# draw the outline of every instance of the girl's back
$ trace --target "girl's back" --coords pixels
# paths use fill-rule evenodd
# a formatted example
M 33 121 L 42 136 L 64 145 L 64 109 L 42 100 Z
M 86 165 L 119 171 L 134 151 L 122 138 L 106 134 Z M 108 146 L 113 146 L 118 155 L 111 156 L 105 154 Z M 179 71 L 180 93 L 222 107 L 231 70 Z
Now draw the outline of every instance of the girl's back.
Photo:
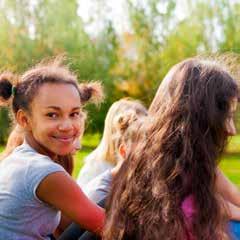
M 226 143 L 228 134 L 227 123 L 232 121 L 233 112 L 232 107 L 238 99 L 238 88 L 234 79 L 224 70 L 214 63 L 197 59 L 188 59 L 175 66 L 157 93 L 149 110 L 149 116 L 146 133 L 146 138 L 138 140 L 137 144 L 128 157 L 114 181 L 107 211 L 108 215 L 104 236 L 105 240 L 115 239 L 119 240 L 126 239 L 156 240 L 160 239 L 169 240 L 195 239 L 202 240 L 214 240 L 225 239 L 227 228 L 226 220 L 222 212 L 222 206 L 216 192 L 216 175 L 219 158 Z

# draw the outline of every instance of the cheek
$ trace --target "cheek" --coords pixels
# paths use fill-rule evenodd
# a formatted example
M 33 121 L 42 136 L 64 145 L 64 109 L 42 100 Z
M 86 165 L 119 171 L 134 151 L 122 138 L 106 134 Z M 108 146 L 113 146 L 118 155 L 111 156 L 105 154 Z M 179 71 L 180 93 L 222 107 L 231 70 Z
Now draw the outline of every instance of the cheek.
M 74 124 L 74 127 L 78 132 L 79 137 L 82 137 L 84 130 L 85 121 L 82 119 L 81 120 L 77 120 Z
M 32 132 L 36 133 L 34 134 L 43 135 L 47 135 L 51 134 L 50 135 L 55 132 L 56 132 L 58 128 L 58 124 L 57 123 L 53 121 L 51 122 L 52 121 L 47 121 L 43 119 L 40 119 L 36 120 L 36 119 L 32 122 L 31 126 L 32 124 Z

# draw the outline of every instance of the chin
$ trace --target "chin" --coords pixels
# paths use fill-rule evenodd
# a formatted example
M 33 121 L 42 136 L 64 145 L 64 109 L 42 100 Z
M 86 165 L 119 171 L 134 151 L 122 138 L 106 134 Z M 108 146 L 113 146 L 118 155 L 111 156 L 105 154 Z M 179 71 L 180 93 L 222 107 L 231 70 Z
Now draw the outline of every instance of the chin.
M 63 156 L 68 155 L 72 153 L 72 149 L 70 150 L 62 151 L 58 151 L 56 154 L 60 156 Z

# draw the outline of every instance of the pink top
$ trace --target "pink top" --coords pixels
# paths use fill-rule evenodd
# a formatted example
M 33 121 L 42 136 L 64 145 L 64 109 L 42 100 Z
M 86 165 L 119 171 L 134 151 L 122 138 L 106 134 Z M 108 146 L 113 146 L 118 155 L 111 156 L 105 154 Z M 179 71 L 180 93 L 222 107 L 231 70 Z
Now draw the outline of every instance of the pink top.
M 193 218 L 196 212 L 196 208 L 195 206 L 194 199 L 193 195 L 188 195 L 183 201 L 181 205 L 181 208 L 183 212 L 185 217 L 185 221 L 187 228 L 187 239 L 185 240 L 195 240 L 192 233 L 192 228 Z

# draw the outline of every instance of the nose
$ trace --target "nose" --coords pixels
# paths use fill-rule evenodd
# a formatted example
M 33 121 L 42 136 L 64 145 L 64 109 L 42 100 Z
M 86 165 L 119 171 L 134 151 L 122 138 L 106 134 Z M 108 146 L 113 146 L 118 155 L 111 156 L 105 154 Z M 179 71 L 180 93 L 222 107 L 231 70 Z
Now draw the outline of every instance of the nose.
M 61 131 L 68 131 L 73 129 L 73 125 L 70 119 L 64 119 L 64 121 L 63 119 L 59 125 L 58 124 L 58 129 Z
M 233 119 L 231 119 L 228 123 L 226 127 L 227 127 L 227 130 L 228 136 L 232 136 L 236 135 L 236 129 Z
M 236 127 L 235 126 L 231 126 L 231 128 L 229 130 L 228 135 L 231 136 L 237 135 L 236 134 Z

